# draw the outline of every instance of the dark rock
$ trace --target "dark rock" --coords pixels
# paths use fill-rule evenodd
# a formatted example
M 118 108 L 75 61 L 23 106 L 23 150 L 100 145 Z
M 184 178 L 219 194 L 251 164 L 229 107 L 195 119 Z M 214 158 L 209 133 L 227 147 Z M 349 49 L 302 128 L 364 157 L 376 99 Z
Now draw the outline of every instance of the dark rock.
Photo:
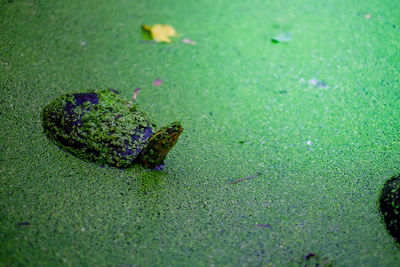
M 400 243 L 400 174 L 392 177 L 388 180 L 387 180 L 381 192 L 379 199 L 379 207 L 382 214 L 384 222 L 389 233 L 395 238 L 398 243 Z

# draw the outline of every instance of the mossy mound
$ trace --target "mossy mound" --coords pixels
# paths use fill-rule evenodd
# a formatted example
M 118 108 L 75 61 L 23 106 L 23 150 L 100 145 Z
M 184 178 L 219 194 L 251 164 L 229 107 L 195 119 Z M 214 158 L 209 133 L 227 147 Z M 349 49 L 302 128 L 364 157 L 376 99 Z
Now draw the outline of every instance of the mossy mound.
M 144 113 L 138 110 L 137 106 L 124 100 L 114 90 L 103 90 L 84 93 L 64 94 L 50 103 L 44 108 L 41 115 L 45 134 L 60 147 L 70 152 L 80 158 L 102 164 L 106 164 L 118 167 L 126 167 L 130 166 L 144 148 L 154 132 L 155 126 Z
M 382 189 L 381 194 L 379 198 L 379 207 L 382 213 L 385 224 L 387 229 L 391 235 L 395 238 L 398 243 L 400 243 L 400 174 L 396 176 L 394 176 L 387 181 Z

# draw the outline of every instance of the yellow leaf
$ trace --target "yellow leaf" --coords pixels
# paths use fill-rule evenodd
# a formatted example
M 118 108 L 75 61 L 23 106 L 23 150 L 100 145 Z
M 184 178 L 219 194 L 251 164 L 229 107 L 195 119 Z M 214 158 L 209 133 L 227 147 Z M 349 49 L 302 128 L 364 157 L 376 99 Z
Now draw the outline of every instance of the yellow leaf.
M 177 36 L 177 34 L 175 30 L 172 26 L 168 25 L 156 24 L 157 25 L 150 26 L 144 25 L 142 26 L 144 30 L 146 30 L 150 32 L 153 39 L 158 42 L 165 42 L 169 43 L 172 41 L 168 38 Z

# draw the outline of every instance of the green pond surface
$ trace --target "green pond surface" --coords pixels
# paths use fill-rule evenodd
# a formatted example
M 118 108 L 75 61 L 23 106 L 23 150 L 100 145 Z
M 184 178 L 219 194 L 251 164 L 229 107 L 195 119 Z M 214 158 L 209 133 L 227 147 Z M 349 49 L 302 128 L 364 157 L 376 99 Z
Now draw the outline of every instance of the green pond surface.
M 338 266 L 400 266 L 400 248 L 385 229 L 377 204 L 380 191 L 385 181 L 400 171 L 400 2 L 391 0 L 351 1 L 332 0 L 250 1 L 215 0 L 187 1 L 160 1 L 0 0 L 0 266 L 155 266 L 293 266 L 312 263 L 312 254 L 317 255 L 322 263 Z M 136 101 L 160 127 L 178 119 L 185 128 L 177 144 L 167 156 L 165 170 L 151 171 L 138 165 L 122 170 L 86 162 L 60 149 L 44 136 L 40 118 L 41 109 L 60 94 L 106 88 L 117 89 L 125 99 L 131 100 L 135 88 L 140 88 Z M 169 44 L 157 43 L 145 39 L 140 26 L 159 24 L 171 24 L 180 35 Z M 284 36 L 287 42 L 270 42 L 275 37 Z M 182 42 L 185 37 L 193 41 L 194 45 Z M 161 85 L 153 86 L 154 79 L 161 79 Z

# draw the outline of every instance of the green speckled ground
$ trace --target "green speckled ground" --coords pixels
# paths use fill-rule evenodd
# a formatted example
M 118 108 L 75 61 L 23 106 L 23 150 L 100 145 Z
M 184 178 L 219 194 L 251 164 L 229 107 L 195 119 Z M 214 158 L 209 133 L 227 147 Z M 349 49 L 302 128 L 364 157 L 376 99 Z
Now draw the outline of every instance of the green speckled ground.
M 336 266 L 400 266 L 400 249 L 386 232 L 377 209 L 377 197 L 385 181 L 400 170 L 400 7 L 397 1 L 387 0 L 359 1 L 307 0 L 277 1 L 77 1 L 3 1 L 0 7 L 0 265 L 102 265 L 185 265 L 214 266 L 261 265 L 282 266 L 294 264 L 310 252 L 331 259 Z M 185 129 L 178 143 L 168 156 L 165 171 L 149 172 L 139 166 L 123 171 L 109 167 L 103 168 L 83 161 L 59 149 L 43 136 L 40 119 L 40 109 L 58 95 L 86 88 L 94 89 L 115 88 L 128 100 L 139 86 L 138 102 L 159 126 L 180 119 Z M 140 25 L 169 22 L 182 36 L 169 45 L 143 42 Z M 292 42 L 272 44 L 270 38 L 282 32 L 291 32 Z M 258 172 L 262 175 L 234 184 L 228 183 Z M 181 43 L 182 37 L 197 41 L 196 45 Z M 154 87 L 151 81 L 162 78 L 162 86 Z

